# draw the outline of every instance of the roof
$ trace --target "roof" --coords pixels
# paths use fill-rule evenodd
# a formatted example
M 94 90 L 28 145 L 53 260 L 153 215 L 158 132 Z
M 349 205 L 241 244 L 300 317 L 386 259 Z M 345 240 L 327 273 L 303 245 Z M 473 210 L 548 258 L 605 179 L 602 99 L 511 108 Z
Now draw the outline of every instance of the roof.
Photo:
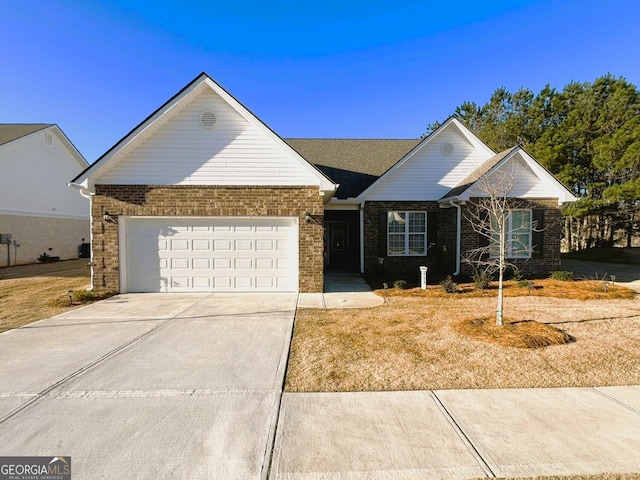
M 321 189 L 325 193 L 335 193 L 336 186 L 329 177 L 302 156 L 289 145 L 276 133 L 260 119 L 215 81 L 207 73 L 202 72 L 127 134 L 97 160 L 78 175 L 70 183 L 73 187 L 88 188 L 90 177 L 112 158 L 137 141 L 138 137 L 142 137 L 153 131 L 152 126 L 164 116 L 171 118 L 167 113 L 180 103 L 185 102 L 187 97 L 206 85 L 222 98 L 225 102 L 240 114 L 246 121 L 255 125 L 286 149 L 292 151 L 298 161 L 312 172 L 320 181 Z
M 43 129 L 52 126 L 52 124 L 0 124 L 0 145 L 7 143 Z
M 493 168 L 518 147 L 516 146 L 503 151 L 488 159 L 472 172 L 457 185 L 441 198 L 441 199 L 458 196 L 463 193 Z
M 421 139 L 317 139 L 289 138 L 284 140 L 301 155 L 307 160 L 313 164 L 336 183 L 341 184 L 334 196 L 338 198 L 355 198 L 408 152 L 420 143 Z

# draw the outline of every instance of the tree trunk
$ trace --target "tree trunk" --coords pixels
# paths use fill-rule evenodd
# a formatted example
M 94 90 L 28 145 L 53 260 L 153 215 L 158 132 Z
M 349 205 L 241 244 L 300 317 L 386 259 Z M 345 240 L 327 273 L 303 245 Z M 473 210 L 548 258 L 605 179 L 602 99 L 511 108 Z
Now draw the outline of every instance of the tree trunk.
M 503 290 L 504 266 L 506 255 L 506 246 L 505 231 L 506 227 L 504 219 L 501 219 L 500 232 L 500 240 L 499 263 L 498 294 L 496 312 L 496 325 L 500 326 L 503 325 Z

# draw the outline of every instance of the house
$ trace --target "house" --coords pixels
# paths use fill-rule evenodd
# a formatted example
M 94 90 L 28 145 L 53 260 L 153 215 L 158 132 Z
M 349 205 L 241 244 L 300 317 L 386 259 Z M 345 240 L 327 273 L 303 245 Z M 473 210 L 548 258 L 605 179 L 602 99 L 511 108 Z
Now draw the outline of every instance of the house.
M 67 188 L 67 181 L 87 167 L 87 162 L 56 124 L 0 124 L 0 267 L 19 264 L 35 263 L 43 253 L 63 259 L 78 258 L 80 244 L 89 241 L 90 232 L 89 213 L 89 201 Z
M 93 287 L 124 292 L 243 291 L 322 291 L 324 268 L 346 268 L 365 273 L 380 272 L 417 275 L 419 265 L 456 274 L 461 272 L 460 256 L 479 241 L 462 214 L 467 203 L 480 194 L 477 183 L 500 169 L 517 167 L 518 180 L 512 194 L 527 201 L 526 215 L 539 218 L 542 234 L 531 258 L 521 258 L 526 271 L 551 271 L 559 261 L 560 205 L 576 198 L 520 147 L 496 154 L 456 118 L 447 119 L 435 132 L 421 140 L 378 140 L 282 139 L 204 72 L 159 108 L 69 184 L 91 198 Z M 529 231 L 530 244 L 537 232 Z

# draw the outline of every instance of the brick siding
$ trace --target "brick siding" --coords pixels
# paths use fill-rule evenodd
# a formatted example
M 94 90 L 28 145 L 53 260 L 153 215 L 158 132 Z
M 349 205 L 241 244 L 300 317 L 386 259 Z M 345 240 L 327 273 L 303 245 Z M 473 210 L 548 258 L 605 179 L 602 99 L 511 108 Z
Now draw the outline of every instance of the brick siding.
M 387 231 L 380 224 L 380 213 L 391 211 L 417 211 L 436 212 L 440 215 L 440 209 L 437 202 L 379 201 L 365 202 L 364 211 L 364 242 L 365 274 L 395 275 L 398 279 L 402 279 L 411 282 L 420 278 L 419 266 L 427 266 L 431 271 L 439 269 L 441 257 L 440 252 L 441 246 L 436 240 L 436 245 L 431 246 L 425 256 L 388 256 L 386 251 L 383 253 L 379 251 L 379 235 L 387 235 Z
M 286 216 L 299 218 L 299 292 L 321 292 L 323 288 L 323 203 L 317 187 L 187 186 L 113 185 L 96 185 L 96 194 L 92 200 L 92 222 L 93 284 L 96 289 L 120 291 L 120 276 L 118 224 L 104 222 L 102 214 L 106 211 L 113 215 L 138 216 L 178 216 L 182 217 L 225 216 Z M 312 213 L 312 222 L 305 223 L 305 212 Z
M 456 260 L 456 220 L 457 210 L 453 208 L 440 208 L 437 202 L 376 201 L 365 203 L 364 214 L 365 249 L 365 273 L 391 275 L 410 281 L 415 281 L 419 276 L 419 266 L 428 266 L 430 272 L 436 272 L 443 275 L 454 273 Z M 381 255 L 379 251 L 379 234 L 387 235 L 387 231 L 380 232 L 380 213 L 389 211 L 421 211 L 434 212 L 437 223 L 437 234 L 435 239 L 429 238 L 431 244 L 427 256 L 395 256 Z M 544 209 L 543 249 L 540 256 L 535 256 L 529 259 L 516 261 L 524 275 L 534 276 L 547 275 L 551 271 L 557 269 L 560 261 L 560 244 L 562 233 L 562 215 L 556 199 L 524 200 L 515 200 L 520 208 Z M 465 217 L 465 206 L 462 206 L 462 222 L 461 245 L 462 255 L 466 251 L 479 247 L 479 236 Z M 461 263 L 461 274 L 471 275 L 471 266 Z
M 542 231 L 543 239 L 542 250 L 539 255 L 534 255 L 528 259 L 508 260 L 518 266 L 525 276 L 548 276 L 549 272 L 558 269 L 560 261 L 560 245 L 562 234 L 562 215 L 556 199 L 542 199 L 530 200 L 514 199 L 518 208 L 543 209 L 544 226 Z M 480 235 L 473 231 L 472 225 L 464 216 L 465 207 L 463 207 L 462 231 L 461 240 L 461 248 L 463 252 L 480 247 Z M 471 275 L 472 269 L 470 265 L 462 263 L 460 272 L 465 275 Z

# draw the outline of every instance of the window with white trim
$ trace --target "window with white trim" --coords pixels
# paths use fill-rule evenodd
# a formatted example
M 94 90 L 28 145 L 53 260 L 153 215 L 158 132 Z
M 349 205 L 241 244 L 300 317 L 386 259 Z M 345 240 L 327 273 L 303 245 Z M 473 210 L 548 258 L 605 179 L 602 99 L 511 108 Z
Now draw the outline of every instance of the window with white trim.
M 389 211 L 387 214 L 387 252 L 389 256 L 423 256 L 427 254 L 427 213 L 418 211 Z
M 506 258 L 530 258 L 532 249 L 532 212 L 528 209 L 520 209 L 518 210 L 513 210 L 507 215 L 505 232 L 506 240 Z M 499 230 L 497 226 L 497 220 L 492 218 L 492 235 L 490 247 L 490 256 L 493 258 L 498 258 L 500 245 L 499 238 Z

